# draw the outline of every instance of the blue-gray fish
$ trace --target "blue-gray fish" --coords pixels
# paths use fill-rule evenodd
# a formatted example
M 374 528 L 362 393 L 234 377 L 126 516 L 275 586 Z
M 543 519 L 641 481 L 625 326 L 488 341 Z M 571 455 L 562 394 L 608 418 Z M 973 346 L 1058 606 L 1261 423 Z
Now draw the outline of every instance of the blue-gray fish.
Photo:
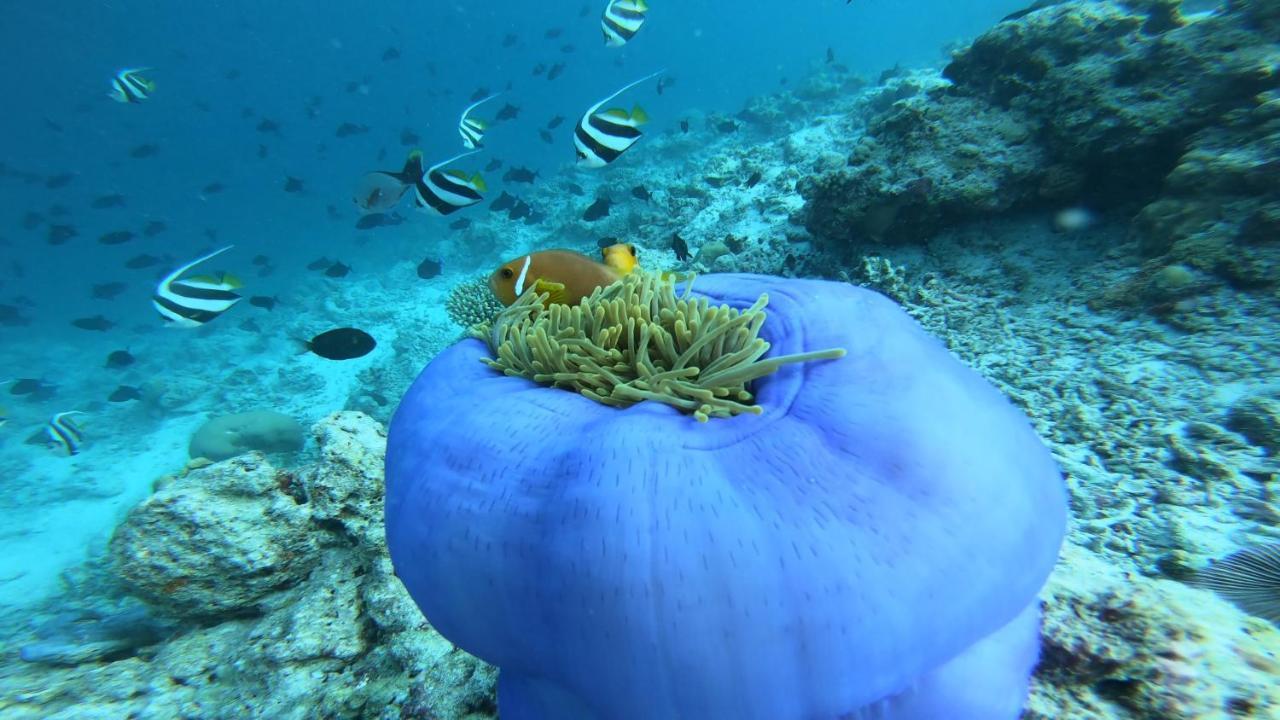
M 188 328 L 198 327 L 221 315 L 237 303 L 242 297 L 234 291 L 242 287 L 242 283 L 232 276 L 224 274 L 218 278 L 202 276 L 181 280 L 177 279 L 195 266 L 217 256 L 234 246 L 227 246 L 190 262 L 178 268 L 161 280 L 153 297 L 153 305 L 163 318 L 173 326 Z
M 598 168 L 606 166 L 637 142 L 641 135 L 640 126 L 648 121 L 647 114 L 637 104 L 630 112 L 617 108 L 599 112 L 600 107 L 627 90 L 664 72 L 658 71 L 628 84 L 589 108 L 575 128 L 574 141 L 579 166 Z

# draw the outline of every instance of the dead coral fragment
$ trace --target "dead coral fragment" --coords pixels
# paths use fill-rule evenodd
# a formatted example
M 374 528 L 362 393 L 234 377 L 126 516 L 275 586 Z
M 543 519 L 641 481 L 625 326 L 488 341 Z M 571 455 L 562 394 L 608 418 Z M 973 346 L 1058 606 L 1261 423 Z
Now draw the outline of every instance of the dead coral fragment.
M 757 336 L 766 318 L 767 295 L 762 295 L 751 307 L 741 311 L 724 305 L 712 308 L 706 299 L 691 296 L 691 281 L 678 296 L 673 279 L 637 271 L 618 282 L 596 290 L 576 306 L 554 304 L 544 308 L 545 294 L 526 293 L 491 323 L 476 327 L 472 335 L 487 342 L 494 359 L 485 362 L 508 375 L 575 391 L 609 406 L 624 407 L 646 400 L 664 403 L 693 414 L 698 421 L 746 413 L 761 414 L 747 385 L 789 363 L 843 357 L 844 349 L 829 349 L 764 359 L 771 344 Z

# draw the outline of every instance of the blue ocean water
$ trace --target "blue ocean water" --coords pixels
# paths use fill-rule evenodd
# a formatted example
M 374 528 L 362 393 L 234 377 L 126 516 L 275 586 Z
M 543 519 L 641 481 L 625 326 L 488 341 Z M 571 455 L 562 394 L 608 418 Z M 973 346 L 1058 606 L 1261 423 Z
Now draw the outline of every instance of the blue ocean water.
M 495 670 L 466 654 L 510 669 L 510 644 L 492 653 L 489 612 L 533 626 L 543 614 L 495 610 L 497 590 L 455 589 L 486 637 L 476 642 L 458 620 L 436 636 L 417 610 L 436 578 L 411 574 L 381 541 L 381 441 L 419 422 L 413 407 L 391 420 L 416 373 L 464 331 L 446 309 L 458 286 L 541 249 L 567 247 L 590 256 L 613 241 L 637 244 L 644 269 L 820 278 L 888 294 L 1024 413 L 1046 446 L 1022 465 L 1056 460 L 1072 519 L 1057 576 L 1003 581 L 1041 587 L 1043 639 L 1031 644 L 1035 597 L 993 600 L 950 629 L 915 632 L 1019 668 L 994 678 L 916 647 L 885 652 L 915 662 L 848 690 L 874 699 L 841 708 L 725 686 L 689 701 L 635 700 L 636 687 L 613 688 L 630 717 L 722 717 L 710 697 L 743 697 L 785 717 L 984 718 L 930 685 L 964 685 L 1026 701 L 1023 718 L 1204 717 L 1191 700 L 1152 699 L 1131 688 L 1188 670 L 1183 695 L 1213 698 L 1232 717 L 1280 717 L 1263 679 L 1276 676 L 1280 595 L 1275 438 L 1280 436 L 1275 383 L 1280 327 L 1274 292 L 1276 85 L 1275 13 L 1262 2 L 1218 3 L 827 0 L 649 3 L 642 28 L 620 49 L 603 44 L 600 2 L 164 3 L 59 1 L 10 7 L 0 28 L 11 76 L 0 131 L 0 430 L 0 612 L 11 668 L 0 672 L 0 717 L 571 717 L 613 717 L 590 692 L 573 696 L 576 669 L 515 675 L 495 691 Z M 413 148 L 429 166 L 465 151 L 457 127 L 464 107 L 494 92 L 472 115 L 490 122 L 480 151 L 448 166 L 484 176 L 483 202 L 443 217 L 402 202 L 375 228 L 353 198 L 368 171 L 398 171 Z M 151 300 L 171 270 L 224 246 L 235 246 L 187 274 L 235 274 L 241 303 L 194 328 L 168 327 Z M 256 533 L 243 552 L 273 584 L 211 608 L 203 582 L 252 564 L 238 559 L 160 578 L 163 546 L 206 543 L 231 527 Z M 644 138 L 602 170 L 577 167 L 573 132 L 585 110 L 629 82 L 662 71 L 606 106 L 645 109 Z M 276 412 L 297 424 L 243 442 L 266 453 L 204 466 L 191 440 L 210 419 L 256 411 Z M 1234 607 L 1187 582 L 1210 560 L 1253 547 L 1261 560 Z M 349 361 L 322 357 L 318 334 L 350 326 L 377 339 L 373 351 Z M 246 485 L 302 501 L 220 520 L 198 508 L 236 505 Z M 112 102 L 113 78 L 129 67 L 156 85 L 140 103 Z M 487 207 L 504 192 L 528 202 L 537 217 L 519 222 Z M 1176 608 L 1215 602 L 1202 625 L 1169 631 Z M 1099 597 L 1141 597 L 1128 625 Z M 858 667 L 798 652 L 777 666 Z M 1109 619 L 1075 625 L 1059 616 L 1081 606 Z M 516 632 L 541 651 L 557 646 L 554 632 Z M 1046 90 L 1059 67 L 1086 91 Z M 582 216 L 602 196 L 616 208 L 602 223 Z M 795 595 L 833 591 L 839 580 L 792 585 Z M 1062 539 L 1048 500 L 1039 537 Z M 1158 639 L 1190 635 L 1172 661 Z M 1057 663 L 1027 681 L 1035 656 Z M 503 178 L 514 167 L 536 172 L 531 182 Z M 1123 648 L 1151 664 L 1113 662 Z M 795 650 L 759 642 L 761 657 Z M 1217 71 L 1239 83 L 1197 81 Z M 234 444 L 251 431 L 219 429 Z M 1163 119 L 1192 106 L 1183 125 Z

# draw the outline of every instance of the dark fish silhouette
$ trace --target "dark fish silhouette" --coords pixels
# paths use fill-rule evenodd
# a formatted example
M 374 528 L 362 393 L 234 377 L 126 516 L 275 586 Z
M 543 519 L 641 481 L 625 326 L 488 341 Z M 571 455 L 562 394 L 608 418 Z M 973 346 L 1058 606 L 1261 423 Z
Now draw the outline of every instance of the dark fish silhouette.
M 28 378 L 22 378 L 14 381 L 10 384 L 9 393 L 16 396 L 31 395 L 41 395 L 52 391 L 55 386 L 45 383 L 42 379 Z
M 688 133 L 689 129 L 689 124 L 688 120 L 681 120 L 679 124 L 681 129 L 682 133 Z
M 642 185 L 637 185 L 632 188 L 631 191 L 632 196 L 647 203 L 652 202 L 652 194 Z
M 408 128 L 404 128 L 401 132 L 400 137 L 400 142 L 402 146 L 417 146 L 420 142 L 420 136 Z
M 585 221 L 592 222 L 603 218 L 609 215 L 612 202 L 608 197 L 600 197 L 593 202 L 585 211 L 582 217 Z
M 53 245 L 59 245 L 64 243 L 77 236 L 78 232 L 73 226 L 56 224 L 49 226 L 46 238 L 48 244 Z
M 164 261 L 160 258 L 149 254 L 140 254 L 126 261 L 124 265 L 128 269 L 143 269 L 157 265 Z
M 369 130 L 368 126 L 348 122 L 344 122 L 338 126 L 335 132 L 335 136 L 339 138 L 344 138 L 349 136 L 366 134 Z
M 66 186 L 75 179 L 76 174 L 71 172 L 65 172 L 50 176 L 45 181 L 45 187 L 49 189 L 58 189 Z
M 461 218 L 449 224 L 449 228 L 453 230 L 463 230 L 469 228 L 472 223 L 471 219 L 467 218 Z
M 225 190 L 225 185 L 220 182 L 215 181 L 208 184 L 202 188 L 201 193 L 203 195 L 208 195 L 219 194 Z
M 323 358 L 334 360 L 344 360 L 358 358 L 368 354 L 376 347 L 376 342 L 372 336 L 361 330 L 354 328 L 340 328 L 321 333 L 305 343 L 307 350 Z
M 555 63 L 550 69 L 547 74 L 547 80 L 552 81 L 559 77 L 567 66 L 563 63 Z
M 736 132 L 739 128 L 739 124 L 732 120 L 726 120 L 718 123 L 715 126 L 718 131 L 723 134 L 728 134 Z
M 745 182 L 745 185 L 747 188 L 751 188 L 758 184 L 762 178 L 762 173 L 759 171 L 754 171 L 748 178 Z
M 80 318 L 71 321 L 71 324 L 80 329 L 91 331 L 97 331 L 104 332 L 115 326 L 115 324 L 100 314 L 92 317 Z
M 540 129 L 539 134 L 540 138 L 547 144 L 554 144 L 554 139 L 550 132 L 544 129 Z
M 499 197 L 489 204 L 490 211 L 499 211 L 508 210 L 514 206 L 518 198 L 516 198 L 505 191 L 502 191 Z
M 252 257 L 251 263 L 256 266 L 270 266 L 270 259 L 267 255 L 259 254 Z
M 131 365 L 136 361 L 135 357 L 127 350 L 118 350 L 110 353 L 107 358 L 103 366 L 108 369 L 122 369 Z
M 125 282 L 107 282 L 109 283 L 96 284 L 91 287 L 91 294 L 92 298 L 97 299 L 111 300 L 123 293 L 127 286 Z
M 431 279 L 438 276 L 442 270 L 442 262 L 431 258 L 426 258 L 421 262 L 417 268 L 417 274 L 422 280 Z
M 296 194 L 304 191 L 305 184 L 303 180 L 291 176 L 287 176 L 282 189 L 287 193 L 291 193 Z
M 361 216 L 355 224 L 356 229 L 363 230 L 373 229 L 378 227 L 393 226 L 401 224 L 405 219 L 398 213 L 372 213 Z
M 306 266 L 307 270 L 316 271 L 323 270 L 333 264 L 333 261 L 323 257 L 313 261 Z
M 383 62 L 389 62 L 399 60 L 401 56 L 399 49 L 395 47 L 388 47 L 383 53 L 381 58 Z
M 142 393 L 139 388 L 133 386 L 121 385 L 108 396 L 108 401 L 114 403 L 120 403 L 139 400 L 142 398 Z
M 508 214 L 509 219 L 514 220 L 518 220 L 529 217 L 532 213 L 532 208 L 523 200 L 518 200 L 514 206 L 510 210 Z
M 157 220 L 152 220 L 147 222 L 143 229 L 143 235 L 146 237 L 154 237 L 162 233 L 167 229 L 167 225 L 163 221 Z
M 509 103 L 506 103 L 503 108 L 499 110 L 495 117 L 496 121 L 512 120 L 517 118 L 520 111 L 520 108 Z
M 565 183 L 566 189 L 572 194 L 579 197 L 585 195 L 585 190 L 579 185 L 571 181 Z
M 268 157 L 269 151 L 267 145 L 259 144 L 257 152 L 257 157 L 260 159 L 264 159 Z
M 544 38 L 549 39 L 555 39 L 561 36 L 563 32 L 563 28 L 556 27 L 548 29 L 544 33 Z
M 504 182 L 528 183 L 532 183 L 536 180 L 538 173 L 523 167 L 514 167 L 509 169 L 503 176 Z
M 671 248 L 679 261 L 686 261 L 689 257 L 689 249 L 685 240 L 677 233 L 672 233 Z
M 470 102 L 477 102 L 491 95 L 492 94 L 487 87 L 482 87 L 473 92 L 469 99 Z
M 159 153 L 159 146 L 151 143 L 147 143 L 136 146 L 130 150 L 129 154 L 132 159 L 144 159 L 153 157 Z
M 544 74 L 547 68 L 545 63 L 537 63 L 532 70 L 532 74 L 534 77 Z
M 274 307 L 278 304 L 278 298 L 271 296 L 252 296 L 249 300 L 250 305 L 263 309 L 267 311 L 272 311 Z
M 560 47 L 560 51 L 563 53 L 568 54 L 572 53 L 576 51 L 576 47 L 572 44 L 566 44 Z
M 509 33 L 504 36 L 501 45 L 504 48 L 508 48 L 513 46 L 517 44 L 518 40 L 518 36 L 514 34 Z
M 325 270 L 324 273 L 327 277 L 334 278 L 341 278 L 346 276 L 351 272 L 351 267 L 345 264 L 340 261 L 336 261 Z
M 561 125 L 565 119 L 563 116 L 556 115 L 547 123 L 546 128 L 549 130 L 554 129 Z
M 264 118 L 256 125 L 256 130 L 261 133 L 280 134 L 280 125 L 271 119 Z
M 94 209 L 107 209 L 111 208 L 124 207 L 126 203 L 126 198 L 122 195 L 117 193 L 97 197 L 92 201 L 91 206 Z
M 126 243 L 134 239 L 135 235 L 132 231 L 122 230 L 107 233 L 102 235 L 98 238 L 98 242 L 105 245 L 116 245 Z
M 503 161 L 499 159 L 495 158 L 488 163 L 485 167 L 485 172 L 492 172 L 502 167 Z

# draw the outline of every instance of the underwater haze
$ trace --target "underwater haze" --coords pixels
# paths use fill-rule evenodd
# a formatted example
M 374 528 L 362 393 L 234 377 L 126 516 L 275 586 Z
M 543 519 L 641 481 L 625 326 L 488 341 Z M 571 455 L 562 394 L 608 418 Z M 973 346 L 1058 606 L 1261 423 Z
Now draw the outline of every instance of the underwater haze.
M 890 720 L 1280 718 L 1280 11 L 1271 0 L 806 0 L 738 3 L 602 0 L 531 3 L 142 2 L 57 0 L 9 7 L 0 30 L 12 78 L 0 127 L 0 558 L 0 718 L 851 718 Z

